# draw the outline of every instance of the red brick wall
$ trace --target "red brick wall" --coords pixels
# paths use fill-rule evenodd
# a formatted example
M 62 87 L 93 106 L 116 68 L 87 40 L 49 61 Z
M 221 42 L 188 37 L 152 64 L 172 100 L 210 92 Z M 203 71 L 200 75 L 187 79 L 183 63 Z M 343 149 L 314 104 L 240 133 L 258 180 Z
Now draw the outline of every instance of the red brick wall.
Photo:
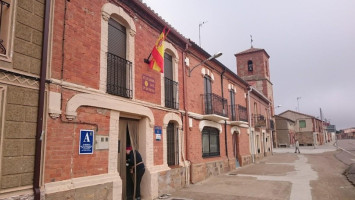
M 93 88 L 98 89 L 99 85 L 100 60 L 101 24 L 101 5 L 107 1 L 99 0 L 88 1 L 80 0 L 67 2 L 66 26 L 65 33 L 64 49 L 65 53 L 64 61 L 63 80 Z M 54 21 L 52 59 L 51 73 L 53 78 L 61 79 L 62 61 L 63 25 L 64 7 L 64 1 L 55 1 Z
M 64 116 L 62 121 L 60 118 L 54 119 L 48 118 L 46 141 L 45 175 L 44 180 L 48 182 L 58 181 L 73 178 L 94 175 L 107 173 L 108 159 L 108 150 L 94 150 L 93 155 L 79 155 L 79 144 L 80 130 L 83 129 L 95 130 L 95 134 L 104 135 L 108 135 L 109 129 L 110 112 L 108 110 L 86 107 L 82 107 L 77 110 L 78 114 L 77 118 L 72 122 L 68 122 Z M 63 91 L 63 95 L 64 99 L 72 95 L 72 92 Z

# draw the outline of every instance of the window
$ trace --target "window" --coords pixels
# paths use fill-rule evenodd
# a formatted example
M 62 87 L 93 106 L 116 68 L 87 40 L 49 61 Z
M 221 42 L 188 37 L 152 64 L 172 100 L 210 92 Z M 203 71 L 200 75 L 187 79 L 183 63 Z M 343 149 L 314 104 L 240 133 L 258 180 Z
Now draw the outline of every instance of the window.
M 204 87 L 205 103 L 205 113 L 207 114 L 211 114 L 212 112 L 212 87 L 211 80 L 210 76 L 205 75 L 204 78 Z
M 253 63 L 250 59 L 248 62 L 248 71 L 253 71 Z
M 11 0 L 0 0 L 0 7 L 1 5 L 0 12 L 0 54 L 5 55 L 7 54 L 9 46 L 9 36 L 11 28 L 10 27 L 10 18 L 11 8 L 10 6 Z
M 306 121 L 304 120 L 299 120 L 299 128 L 306 128 Z
M 164 83 L 165 89 L 165 106 L 169 108 L 178 109 L 177 93 L 178 89 L 178 83 L 174 81 L 173 80 L 173 71 L 172 56 L 166 53 L 164 55 L 164 73 L 165 85 Z
M 107 65 L 107 93 L 128 98 L 132 98 L 131 82 L 132 76 L 132 63 L 126 59 L 126 28 L 110 17 L 108 25 L 108 42 Z
M 235 93 L 233 89 L 231 90 L 230 91 L 230 97 L 231 111 L 231 115 L 232 121 L 236 121 L 237 120 L 236 117 L 236 112 L 235 97 Z
M 218 156 L 220 155 L 219 135 L 219 133 L 218 129 L 210 127 L 205 127 L 202 132 L 202 149 L 203 157 Z
M 169 166 L 174 165 L 178 165 L 179 163 L 179 157 L 178 138 L 178 130 L 173 123 L 169 123 L 167 127 L 167 156 L 168 164 Z

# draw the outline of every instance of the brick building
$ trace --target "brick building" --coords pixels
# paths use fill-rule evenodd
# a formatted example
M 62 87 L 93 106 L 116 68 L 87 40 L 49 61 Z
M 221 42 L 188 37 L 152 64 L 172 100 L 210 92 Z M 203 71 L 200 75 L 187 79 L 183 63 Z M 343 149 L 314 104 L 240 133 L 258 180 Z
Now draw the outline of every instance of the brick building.
M 270 57 L 264 49 L 254 48 L 251 45 L 251 48 L 236 54 L 235 54 L 237 61 L 237 72 L 240 77 L 250 84 L 248 96 L 249 98 L 249 110 L 251 122 L 250 125 L 250 145 L 252 154 L 258 159 L 271 153 L 273 144 L 277 143 L 277 137 L 274 125 L 274 106 L 272 81 L 270 81 L 269 58 Z
M 126 146 L 132 146 L 142 154 L 146 169 L 142 182 L 142 198 L 152 199 L 185 186 L 248 164 L 272 152 L 273 113 L 272 87 L 268 80 L 261 88 L 258 82 L 270 77 L 268 72 L 259 80 L 241 78 L 237 75 L 192 41 L 185 38 L 139 0 L 48 1 L 40 0 L 10 0 L 11 13 L 17 13 L 16 18 L 10 14 L 6 30 L 15 30 L 13 35 L 4 35 L 4 46 L 9 50 L 1 55 L 1 88 L 3 116 L 1 138 L 1 182 L 0 199 L 21 198 L 39 199 L 40 192 L 43 199 L 125 199 L 127 172 L 125 150 Z M 164 27 L 170 28 L 170 32 L 165 41 L 164 73 L 153 72 L 145 61 Z M 258 63 L 259 51 L 246 55 L 255 62 L 255 72 L 259 72 L 269 57 L 263 49 L 263 64 Z M 238 59 L 237 69 L 245 67 L 245 63 Z M 83 145 L 87 136 L 92 143 Z M 14 9 L 11 4 L 19 6 Z

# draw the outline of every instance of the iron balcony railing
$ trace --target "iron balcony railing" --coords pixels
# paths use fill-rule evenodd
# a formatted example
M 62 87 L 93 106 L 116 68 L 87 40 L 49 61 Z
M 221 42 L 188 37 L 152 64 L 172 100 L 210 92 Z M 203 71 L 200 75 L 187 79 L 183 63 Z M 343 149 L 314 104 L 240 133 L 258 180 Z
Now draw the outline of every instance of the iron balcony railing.
M 272 130 L 274 130 L 275 129 L 274 122 L 271 118 L 270 120 L 269 129 Z
M 230 116 L 229 116 L 232 122 L 233 121 L 241 121 L 248 122 L 248 119 L 247 108 L 243 106 L 235 104 L 236 105 L 231 105 L 229 106 L 230 110 Z
M 0 33 L 2 29 L 1 24 L 2 26 L 2 21 L 4 9 L 11 7 L 10 6 L 10 4 L 2 0 L 0 0 L 0 7 L 1 5 L 0 12 L 1 12 L 0 15 Z M 6 54 L 6 49 L 3 43 L 4 43 L 4 38 L 1 37 L 1 34 L 0 37 L 0 54 Z M 5 5 L 5 8 L 4 7 Z
M 228 109 L 227 100 L 215 94 L 211 93 L 206 93 L 208 94 L 201 94 L 203 101 L 204 114 L 215 114 L 226 117 L 228 116 Z
M 253 114 L 252 117 L 252 126 L 257 127 L 266 127 L 266 120 L 264 116 L 264 115 L 257 114 Z
M 179 108 L 178 99 L 178 82 L 176 82 L 165 77 L 165 106 L 169 108 L 177 109 Z
M 123 58 L 120 57 L 111 53 L 107 53 L 107 93 L 128 98 L 132 98 L 133 91 L 131 86 L 132 82 L 132 63 Z

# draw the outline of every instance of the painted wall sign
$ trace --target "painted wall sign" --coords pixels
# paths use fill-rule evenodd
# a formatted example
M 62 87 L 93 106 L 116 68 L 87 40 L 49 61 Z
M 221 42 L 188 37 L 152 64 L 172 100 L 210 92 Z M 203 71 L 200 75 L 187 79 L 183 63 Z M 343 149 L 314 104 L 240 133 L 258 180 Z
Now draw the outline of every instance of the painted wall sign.
M 155 126 L 154 128 L 155 138 L 156 136 L 156 141 L 161 141 L 162 127 L 160 126 Z
M 80 134 L 79 149 L 79 154 L 93 154 L 94 135 L 94 131 L 92 130 L 80 130 Z
M 155 93 L 155 79 L 146 75 L 142 75 L 142 85 L 143 91 L 145 91 L 151 93 Z

